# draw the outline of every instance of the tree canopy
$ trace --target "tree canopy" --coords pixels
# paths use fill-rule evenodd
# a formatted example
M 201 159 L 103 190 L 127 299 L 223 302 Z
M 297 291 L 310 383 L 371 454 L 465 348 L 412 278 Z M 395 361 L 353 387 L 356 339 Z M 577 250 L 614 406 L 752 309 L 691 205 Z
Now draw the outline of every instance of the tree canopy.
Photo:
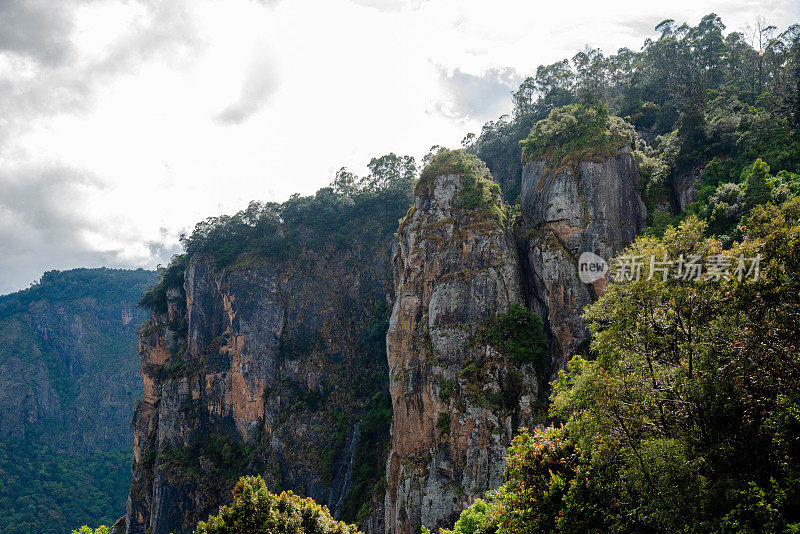
M 479 528 L 469 532 L 531 533 L 540 532 L 792 532 L 800 528 L 800 264 L 800 199 L 792 199 L 779 206 L 768 204 L 755 207 L 746 222 L 743 239 L 726 250 L 718 239 L 706 237 L 705 222 L 691 217 L 677 227 L 669 227 L 663 237 L 641 236 L 624 254 L 673 258 L 699 256 L 760 257 L 758 277 L 703 277 L 696 281 L 657 276 L 612 283 L 607 293 L 585 311 L 592 337 L 591 358 L 575 357 L 554 385 L 550 410 L 553 426 L 516 436 L 509 452 L 505 484 L 490 496 L 489 506 L 469 513 L 480 515 Z
M 233 500 L 230 505 L 221 507 L 218 514 L 198 524 L 195 534 L 358 534 L 356 526 L 333 520 L 327 508 L 317 505 L 311 498 L 302 498 L 290 492 L 283 492 L 278 495 L 269 492 L 261 477 L 245 476 L 240 479 L 233 490 Z

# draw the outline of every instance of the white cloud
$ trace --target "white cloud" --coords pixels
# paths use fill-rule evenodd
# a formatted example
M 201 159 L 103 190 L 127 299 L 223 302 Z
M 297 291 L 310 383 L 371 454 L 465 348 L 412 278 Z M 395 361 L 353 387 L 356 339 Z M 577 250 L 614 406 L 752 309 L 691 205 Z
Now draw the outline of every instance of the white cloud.
M 436 105 L 438 110 L 448 117 L 486 121 L 495 119 L 507 110 L 512 92 L 516 90 L 519 84 L 525 78 L 512 68 L 493 68 L 478 74 L 462 72 L 460 68 L 456 68 L 449 72 L 446 68 L 439 66 L 437 68 L 448 99 Z
M 228 106 L 215 117 L 221 122 L 226 123 L 239 124 L 263 108 L 277 87 L 278 77 L 274 60 L 262 44 L 254 51 L 253 58 L 243 81 L 241 92 L 237 100 Z
M 45 269 L 92 265 L 154 265 L 174 250 L 177 234 L 205 217 L 242 208 L 252 199 L 281 201 L 294 192 L 307 194 L 326 184 L 341 165 L 361 171 L 370 157 L 390 152 L 421 156 L 434 144 L 456 146 L 468 131 L 478 131 L 483 121 L 510 110 L 509 92 L 518 78 L 533 73 L 537 65 L 569 57 L 588 42 L 611 53 L 623 45 L 637 50 L 656 24 L 667 17 L 694 24 L 709 11 L 718 13 L 731 30 L 740 28 L 760 14 L 781 27 L 799 17 L 795 1 L 748 2 L 680 0 L 657 8 L 642 2 L 601 3 L 587 2 L 538 3 L 506 0 L 299 0 L 293 1 L 217 0 L 65 0 L 58 2 L 7 0 L 0 3 L 0 193 L 0 216 L 4 225 L 0 230 L 0 293 L 26 285 Z

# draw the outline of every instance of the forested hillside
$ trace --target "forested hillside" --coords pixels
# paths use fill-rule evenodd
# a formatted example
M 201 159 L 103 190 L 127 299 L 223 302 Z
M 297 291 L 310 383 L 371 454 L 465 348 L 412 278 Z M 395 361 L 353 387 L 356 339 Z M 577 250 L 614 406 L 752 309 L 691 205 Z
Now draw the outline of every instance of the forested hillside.
M 130 415 L 141 390 L 136 332 L 145 315 L 134 307 L 143 290 L 155 280 L 155 272 L 141 270 L 81 269 L 49 272 L 27 290 L 0 297 L 0 491 L 0 531 L 6 533 L 67 532 L 77 524 L 101 520 L 110 524 L 122 515 L 130 477 Z
M 645 41 L 640 51 L 624 48 L 612 55 L 588 46 L 571 58 L 537 68 L 536 74 L 526 79 L 514 95 L 514 113 L 486 124 L 478 135 L 465 138 L 466 147 L 486 162 L 510 202 L 518 198 L 523 156 L 519 142 L 526 138 L 539 120 L 545 119 L 552 110 L 571 104 L 606 107 L 611 115 L 621 117 L 636 130 L 643 189 L 653 229 L 659 231 L 679 212 L 697 213 L 711 221 L 710 231 L 729 236 L 743 208 L 739 196 L 746 177 L 741 174 L 760 157 L 770 168 L 769 180 L 781 200 L 790 191 L 797 192 L 797 173 L 800 168 L 800 147 L 797 129 L 800 124 L 800 25 L 795 24 L 781 34 L 761 20 L 746 31 L 726 32 L 721 17 L 709 13 L 696 27 L 666 19 L 654 29 L 661 35 Z M 560 132 L 550 131 L 551 142 L 559 146 L 577 134 L 578 119 L 573 124 L 559 123 Z

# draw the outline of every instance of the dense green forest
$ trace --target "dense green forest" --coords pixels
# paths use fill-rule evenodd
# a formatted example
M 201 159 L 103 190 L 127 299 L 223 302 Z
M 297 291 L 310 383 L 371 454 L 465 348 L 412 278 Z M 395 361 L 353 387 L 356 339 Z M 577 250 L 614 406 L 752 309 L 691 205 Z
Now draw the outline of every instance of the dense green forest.
M 5 533 L 46 533 L 61 534 L 67 532 L 76 524 L 89 523 L 113 524 L 124 512 L 124 502 L 130 482 L 130 450 L 122 448 L 77 455 L 63 451 L 58 448 L 30 441 L 16 440 L 2 440 L 0 445 L 0 508 L 4 511 L 0 522 L 0 530 Z
M 725 27 L 719 16 L 709 13 L 696 27 L 666 19 L 655 28 L 660 37 L 646 40 L 639 52 L 624 48 L 611 56 L 588 46 L 571 58 L 538 67 L 536 74 L 526 79 L 513 95 L 514 113 L 486 124 L 478 135 L 471 134 L 464 139 L 465 146 L 486 162 L 510 202 L 518 197 L 524 150 L 533 148 L 534 138 L 520 145 L 533 132 L 544 145 L 572 143 L 580 131 L 569 131 L 570 120 L 579 128 L 587 128 L 590 118 L 558 110 L 567 105 L 579 105 L 591 109 L 603 108 L 635 129 L 646 200 L 652 225 L 661 231 L 679 209 L 674 198 L 669 198 L 666 183 L 684 175 L 699 174 L 697 204 L 688 210 L 708 218 L 716 211 L 718 219 L 726 210 L 734 220 L 742 208 L 734 202 L 738 195 L 727 184 L 742 185 L 742 173 L 760 157 L 770 168 L 772 184 L 779 199 L 792 189 L 796 194 L 800 157 L 797 128 L 800 123 L 800 25 L 795 24 L 779 35 L 774 28 L 758 20 L 750 31 L 724 33 Z M 561 124 L 561 138 L 557 130 L 542 131 L 536 123 L 556 111 L 550 123 Z M 736 225 L 726 220 L 724 229 L 711 226 L 710 230 L 728 231 Z
M 102 522 L 111 524 L 124 513 L 124 504 L 130 482 L 131 413 L 141 389 L 135 325 L 146 316 L 134 306 L 142 291 L 154 282 L 155 272 L 140 270 L 78 269 L 69 271 L 49 271 L 28 289 L 0 297 L 0 334 L 4 340 L 0 354 L 0 533 L 65 533 L 77 524 Z
M 698 281 L 657 276 L 613 283 L 606 294 L 585 311 L 592 337 L 589 358 L 575 357 L 553 385 L 548 427 L 516 436 L 509 454 L 505 484 L 463 512 L 453 533 L 617 532 L 800 532 L 800 185 L 800 25 L 779 34 L 761 22 L 754 31 L 755 49 L 741 32 L 723 33 L 723 22 L 712 13 L 694 27 L 665 20 L 656 29 L 661 37 L 646 41 L 640 53 L 624 49 L 611 57 L 589 48 L 572 58 L 541 68 L 514 93 L 515 114 L 486 125 L 480 135 L 464 140 L 504 182 L 507 197 L 514 200 L 523 159 L 557 155 L 558 159 L 614 141 L 596 137 L 592 123 L 607 110 L 633 128 L 644 197 L 650 214 L 648 231 L 625 251 L 626 257 L 718 257 L 733 269 L 737 258 L 760 258 L 759 275 L 752 278 L 707 276 Z M 697 178 L 697 196 L 683 211 L 668 187 L 689 175 Z
M 190 257 L 196 254 L 204 254 L 213 257 L 217 268 L 228 266 L 243 267 L 255 261 L 266 259 L 278 262 L 289 259 L 302 260 L 305 252 L 327 250 L 331 252 L 351 246 L 358 235 L 366 234 L 377 240 L 378 236 L 390 236 L 396 229 L 399 215 L 405 213 L 410 203 L 413 184 L 417 174 L 417 166 L 413 157 L 390 154 L 371 159 L 368 164 L 369 174 L 363 178 L 341 167 L 330 185 L 319 190 L 312 196 L 294 195 L 283 203 L 269 203 L 251 202 L 248 207 L 232 216 L 211 217 L 197 224 L 191 233 L 181 237 L 185 253 L 174 256 L 169 265 L 159 273 L 159 282 L 142 295 L 139 305 L 159 313 L 166 312 L 166 292 L 170 287 L 182 288 L 184 271 Z

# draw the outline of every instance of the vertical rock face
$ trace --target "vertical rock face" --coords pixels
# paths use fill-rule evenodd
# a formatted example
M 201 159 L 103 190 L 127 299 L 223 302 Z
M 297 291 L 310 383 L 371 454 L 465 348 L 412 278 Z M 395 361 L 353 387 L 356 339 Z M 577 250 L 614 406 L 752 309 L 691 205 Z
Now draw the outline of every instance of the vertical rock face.
M 290 489 L 329 506 L 334 516 L 354 505 L 350 493 L 360 466 L 352 466 L 363 412 L 373 396 L 385 388 L 385 351 L 370 346 L 365 336 L 372 328 L 384 332 L 386 301 L 390 292 L 389 239 L 328 254 L 307 254 L 298 259 L 277 262 L 265 261 L 243 268 L 215 268 L 211 257 L 193 256 L 185 272 L 183 289 L 170 289 L 166 315 L 153 314 L 140 338 L 144 394 L 134 416 L 133 480 L 128 505 L 126 533 L 191 532 L 197 524 L 224 503 L 236 478 L 245 473 L 262 474 L 272 490 Z M 380 451 L 381 442 L 372 445 Z
M 696 166 L 674 173 L 670 176 L 668 181 L 671 193 L 672 205 L 671 213 L 676 214 L 682 213 L 689 205 L 696 200 L 698 190 L 698 186 L 704 166 Z
M 498 190 L 481 161 L 462 152 L 440 152 L 418 182 L 413 205 L 398 229 L 393 259 L 390 235 L 375 238 L 368 220 L 351 245 L 280 260 L 262 260 L 217 268 L 213 257 L 195 253 L 184 273 L 184 284 L 166 292 L 166 312 L 153 314 L 140 336 L 144 393 L 134 418 L 134 463 L 126 526 L 127 534 L 189 532 L 222 503 L 239 474 L 260 473 L 272 489 L 290 489 L 328 505 L 336 517 L 346 510 L 368 533 L 410 534 L 421 526 L 431 529 L 452 526 L 462 509 L 502 483 L 507 448 L 518 428 L 535 424 L 548 377 L 583 347 L 588 334 L 580 314 L 604 290 L 602 279 L 587 286 L 578 278 L 577 263 L 581 252 L 592 252 L 608 259 L 629 244 L 644 228 L 646 213 L 638 191 L 638 170 L 628 148 L 616 154 L 596 161 L 576 160 L 555 170 L 546 160 L 525 163 L 521 186 L 522 214 L 511 229 Z M 389 411 L 371 408 L 387 385 L 393 412 L 384 499 L 382 486 L 359 475 L 358 457 L 383 447 L 375 415 Z M 537 349 L 510 348 L 497 326 L 537 320 L 530 312 L 541 315 L 548 338 Z M 394 304 L 388 321 L 380 308 Z M 353 488 L 360 488 L 357 502 L 351 497 Z
M 588 334 L 581 316 L 583 309 L 601 294 L 605 283 L 604 278 L 588 285 L 580 281 L 578 273 L 578 259 L 583 252 L 592 252 L 608 260 L 627 246 L 645 228 L 646 210 L 639 192 L 639 174 L 629 148 L 625 148 L 618 154 L 598 161 L 580 160 L 554 169 L 550 162 L 539 160 L 524 164 L 521 189 L 522 229 L 520 239 L 528 299 L 534 311 L 543 318 L 549 334 L 552 369 L 556 372 L 563 368 L 572 355 L 584 350 Z
M 468 178 L 451 172 L 419 182 L 415 203 L 398 230 L 398 250 L 394 259 L 396 297 L 386 338 L 393 412 L 391 451 L 387 464 L 386 523 L 393 534 L 409 534 L 421 525 L 431 529 L 452 525 L 458 514 L 476 498 L 501 484 L 507 447 L 517 426 L 530 418 L 538 384 L 531 364 L 517 364 L 481 339 L 480 328 L 495 315 L 508 312 L 513 303 L 522 303 L 519 264 L 514 242 L 502 223 L 502 216 L 488 207 L 469 209 L 463 207 L 476 188 L 485 187 L 484 176 Z M 478 161 L 473 171 L 479 174 L 489 174 Z

